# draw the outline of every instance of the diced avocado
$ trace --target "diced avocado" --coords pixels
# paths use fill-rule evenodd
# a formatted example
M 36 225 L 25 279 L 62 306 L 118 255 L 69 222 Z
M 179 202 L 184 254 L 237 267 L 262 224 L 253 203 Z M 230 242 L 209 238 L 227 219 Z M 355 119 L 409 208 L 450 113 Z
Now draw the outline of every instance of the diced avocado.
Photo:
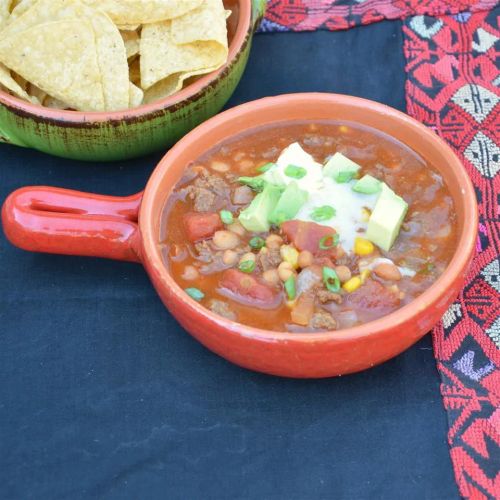
M 338 183 L 344 183 L 349 181 L 354 178 L 361 167 L 357 164 L 342 154 L 337 152 L 330 159 L 323 168 L 323 175 L 331 177 Z
M 273 224 L 278 225 L 287 220 L 293 219 L 300 209 L 308 199 L 308 193 L 305 191 L 299 188 L 297 182 L 290 182 L 282 194 L 276 206 L 270 216 L 268 221 Z
M 369 220 L 366 234 L 366 238 L 374 243 L 385 251 L 389 251 L 399 233 L 400 228 L 408 209 L 408 205 L 402 198 L 397 195 L 383 182 L 381 192 Z
M 277 166 L 276 164 L 268 170 L 263 174 L 259 177 L 264 181 L 277 186 L 281 186 L 284 187 L 285 185 L 280 170 Z
M 352 186 L 353 191 L 364 194 L 375 194 L 381 190 L 381 181 L 367 174 L 365 175 Z
M 263 191 L 256 196 L 248 207 L 240 213 L 239 220 L 245 229 L 251 232 L 263 232 L 268 231 L 270 227 L 269 218 L 280 198 L 281 190 L 277 187 L 270 184 L 266 184 L 263 189 Z

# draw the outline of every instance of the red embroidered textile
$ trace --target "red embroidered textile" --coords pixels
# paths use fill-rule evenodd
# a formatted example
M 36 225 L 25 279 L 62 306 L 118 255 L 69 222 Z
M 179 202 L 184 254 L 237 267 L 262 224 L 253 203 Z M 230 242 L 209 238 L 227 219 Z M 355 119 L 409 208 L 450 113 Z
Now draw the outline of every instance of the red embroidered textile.
M 468 13 L 434 18 L 423 16 L 406 19 L 404 29 L 404 50 L 407 62 L 406 96 L 408 113 L 432 128 L 452 146 L 462 159 L 475 186 L 478 199 L 480 216 L 480 235 L 477 242 L 477 254 L 463 291 L 433 332 L 434 350 L 442 380 L 441 390 L 449 422 L 448 438 L 455 474 L 461 495 L 471 499 L 500 498 L 500 334 L 500 174 L 500 101 L 498 88 L 500 80 L 498 41 L 500 37 L 498 23 L 499 9 L 488 12 Z
M 354 26 L 368 24 L 386 19 L 399 19 L 417 15 L 432 15 L 453 14 L 465 11 L 476 11 L 492 9 L 498 4 L 498 0 L 268 0 L 268 6 L 265 20 L 261 31 L 311 31 L 319 29 L 326 29 L 333 30 L 346 29 Z
M 475 186 L 479 204 L 480 222 L 477 252 L 464 289 L 433 332 L 434 351 L 442 380 L 441 391 L 448 416 L 450 453 L 460 493 L 463 497 L 475 500 L 500 498 L 500 173 L 500 34 L 499 27 L 500 9 L 496 0 L 271 0 L 261 31 L 304 31 L 320 29 L 338 30 L 388 19 L 405 19 L 403 28 L 407 78 L 406 87 L 407 112 L 433 129 L 451 145 L 462 159 Z

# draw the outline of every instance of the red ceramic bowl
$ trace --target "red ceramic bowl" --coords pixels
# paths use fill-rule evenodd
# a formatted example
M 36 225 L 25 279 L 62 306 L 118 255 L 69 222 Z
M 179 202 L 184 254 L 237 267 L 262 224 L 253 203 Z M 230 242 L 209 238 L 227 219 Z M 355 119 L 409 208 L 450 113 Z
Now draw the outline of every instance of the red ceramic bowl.
M 437 323 L 460 290 L 473 255 L 478 223 L 477 208 L 473 187 L 460 161 L 446 144 L 429 129 L 401 112 L 377 103 L 354 97 L 330 94 L 297 94 L 267 98 L 242 105 L 225 112 L 200 125 L 176 144 L 163 158 L 152 175 L 144 192 L 127 198 L 117 198 L 44 187 L 30 187 L 18 190 L 9 196 L 3 207 L 2 216 L 5 234 L 14 245 L 33 251 L 106 257 L 143 263 L 165 305 L 186 330 L 212 351 L 241 366 L 266 373 L 291 377 L 328 377 L 364 370 L 394 357 L 416 342 Z M 320 333 L 291 333 L 261 330 L 236 323 L 216 315 L 187 296 L 176 283 L 163 264 L 159 246 L 160 216 L 166 200 L 187 165 L 215 144 L 254 127 L 303 119 L 350 121 L 375 128 L 403 142 L 427 160 L 440 171 L 453 197 L 458 223 L 458 242 L 453 259 L 443 274 L 429 289 L 410 304 L 383 318 L 364 325 L 344 330 Z

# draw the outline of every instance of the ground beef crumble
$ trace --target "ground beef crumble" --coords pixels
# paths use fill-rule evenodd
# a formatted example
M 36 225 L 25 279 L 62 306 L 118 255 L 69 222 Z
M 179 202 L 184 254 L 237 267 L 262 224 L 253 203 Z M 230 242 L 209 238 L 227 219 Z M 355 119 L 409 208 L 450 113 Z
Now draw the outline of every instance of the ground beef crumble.
M 253 191 L 247 186 L 239 186 L 234 189 L 232 195 L 232 200 L 233 204 L 238 205 L 246 205 L 250 204 L 254 197 Z
M 336 265 L 343 265 L 349 267 L 349 269 L 354 270 L 352 269 L 357 269 L 359 260 L 359 256 L 355 254 L 344 254 L 343 256 L 336 259 Z
M 320 288 L 316 290 L 316 295 L 321 304 L 325 304 L 330 302 L 334 302 L 337 304 L 341 304 L 342 302 L 342 297 L 341 295 L 322 288 Z
M 194 210 L 198 212 L 203 212 L 214 211 L 221 207 L 229 199 L 230 187 L 223 179 L 215 175 L 203 172 L 201 172 L 192 185 L 187 188 L 187 194 L 188 198 L 192 199 L 194 203 Z
M 331 314 L 323 310 L 318 310 L 313 316 L 311 320 L 309 325 L 311 328 L 325 330 L 333 330 L 337 328 L 337 323 Z
M 197 254 L 197 260 L 207 263 L 213 261 L 217 253 L 217 251 L 210 245 L 208 241 L 204 240 L 194 244 Z
M 260 265 L 264 271 L 277 268 L 279 264 L 280 264 L 282 260 L 279 248 L 264 248 L 259 253 L 258 258 Z

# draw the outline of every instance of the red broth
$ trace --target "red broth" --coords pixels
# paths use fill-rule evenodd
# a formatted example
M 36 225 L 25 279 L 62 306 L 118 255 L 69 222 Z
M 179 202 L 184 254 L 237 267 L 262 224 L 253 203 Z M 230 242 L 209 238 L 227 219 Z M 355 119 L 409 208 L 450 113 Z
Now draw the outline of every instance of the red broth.
M 262 329 L 293 332 L 341 329 L 365 323 L 384 316 L 410 302 L 428 288 L 442 273 L 452 258 L 457 240 L 455 214 L 451 196 L 438 171 L 405 145 L 386 135 L 372 129 L 349 123 L 323 122 L 294 122 L 255 129 L 215 146 L 187 168 L 185 174 L 165 204 L 159 238 L 165 264 L 181 288 L 202 291 L 201 304 L 232 320 Z M 298 250 L 301 266 L 290 270 L 288 265 L 280 265 L 283 259 L 281 246 L 293 247 L 297 240 L 293 224 L 272 227 L 266 234 L 246 232 L 239 224 L 231 226 L 222 223 L 219 213 L 223 210 L 231 211 L 236 222 L 239 212 L 248 206 L 255 193 L 239 189 L 238 176 L 259 176 L 258 168 L 277 159 L 283 149 L 297 141 L 317 162 L 324 164 L 333 153 L 340 152 L 361 166 L 361 175 L 369 174 L 384 182 L 408 203 L 409 208 L 397 239 L 387 253 L 376 246 L 370 255 L 355 255 L 338 247 L 311 256 Z M 394 276 L 394 267 L 373 269 L 363 274 L 361 268 L 380 258 L 390 259 L 398 269 L 410 269 L 415 276 Z M 325 287 L 321 274 L 324 267 L 334 269 L 343 282 L 340 290 L 332 294 Z M 287 268 L 294 277 L 297 298 L 290 300 L 283 282 Z M 254 269 L 239 270 L 241 257 L 253 253 Z M 362 285 L 353 291 L 347 291 L 348 278 L 361 278 Z M 253 248 L 248 243 L 257 236 L 268 242 L 263 249 Z M 221 231 L 229 241 L 217 241 L 222 247 L 215 244 L 213 236 L 215 230 Z M 196 242 L 189 242 L 193 231 L 201 231 Z M 309 226 L 305 233 L 308 238 L 316 237 Z

